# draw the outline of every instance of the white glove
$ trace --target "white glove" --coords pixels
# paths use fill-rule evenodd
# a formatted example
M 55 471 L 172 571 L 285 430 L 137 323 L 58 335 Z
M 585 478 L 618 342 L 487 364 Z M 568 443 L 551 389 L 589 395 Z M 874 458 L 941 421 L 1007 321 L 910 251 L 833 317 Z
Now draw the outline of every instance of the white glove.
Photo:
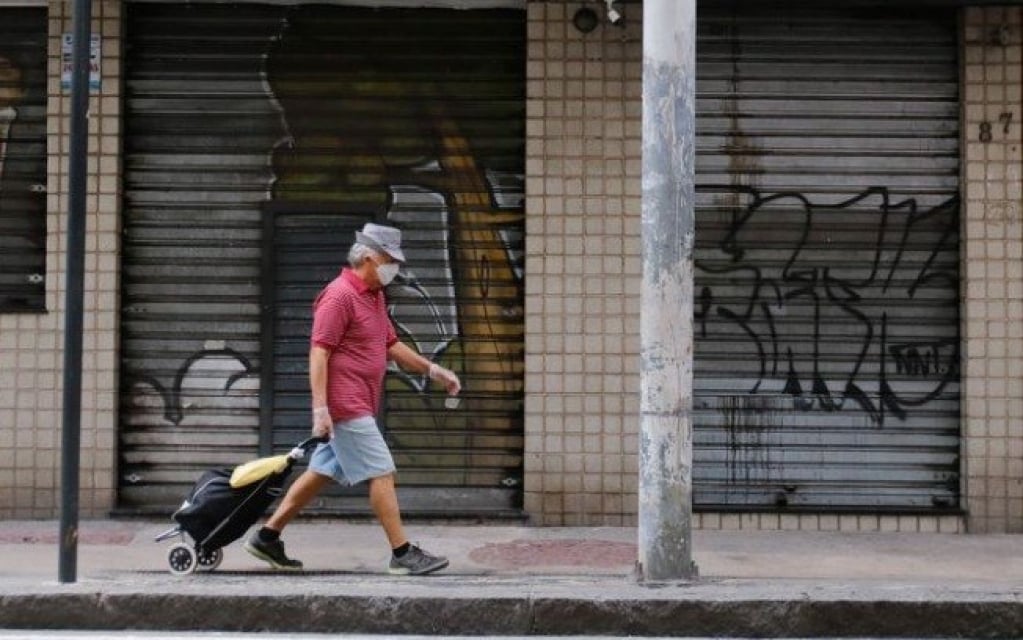
M 312 432 L 315 437 L 331 437 L 333 434 L 333 422 L 330 415 L 328 407 L 322 406 L 313 408 L 313 423 Z
M 431 363 L 428 374 L 431 379 L 444 385 L 448 394 L 453 396 L 458 394 L 461 388 L 460 380 L 455 373 L 435 363 Z

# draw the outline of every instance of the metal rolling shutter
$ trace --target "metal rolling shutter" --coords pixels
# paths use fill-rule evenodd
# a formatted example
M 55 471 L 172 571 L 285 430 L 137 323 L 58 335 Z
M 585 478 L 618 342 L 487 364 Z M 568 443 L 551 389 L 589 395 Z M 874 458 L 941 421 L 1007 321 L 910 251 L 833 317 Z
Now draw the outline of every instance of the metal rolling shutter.
M 275 199 L 267 218 L 268 289 L 275 296 L 264 325 L 273 374 L 265 379 L 272 387 L 268 420 L 273 448 L 284 448 L 308 432 L 310 415 L 307 369 L 312 299 L 343 265 L 356 228 L 371 220 L 401 227 L 408 264 L 400 281 L 388 288 L 389 307 L 402 339 L 428 357 L 458 372 L 465 384 L 459 409 L 445 410 L 442 393 L 419 377 L 390 373 L 380 419 L 399 471 L 399 491 L 405 513 L 515 513 L 521 496 L 523 372 L 522 273 L 525 21 L 521 11 L 372 10 L 349 7 L 301 7 L 291 10 L 270 65 L 273 86 L 286 114 L 295 145 L 277 164 Z M 329 511 L 366 510 L 366 499 L 338 490 L 315 505 Z
M 694 495 L 698 509 L 944 510 L 958 508 L 959 444 L 958 262 L 959 118 L 956 18 L 953 12 L 933 9 L 912 12 L 800 7 L 751 3 L 710 3 L 701 12 L 698 37 L 698 113 Z
M 263 57 L 279 28 L 281 9 L 255 6 L 145 4 L 128 6 L 127 20 L 124 231 L 123 241 L 121 406 L 120 425 L 120 506 L 131 509 L 161 508 L 176 505 L 204 468 L 242 462 L 258 452 L 262 206 L 270 198 L 272 179 L 270 151 L 284 134 L 280 115 L 263 80 Z
M 46 105 L 47 31 L 46 10 L 33 8 L 0 8 L 0 312 L 41 311 L 45 309 L 46 189 Z
M 262 7 L 254 5 L 131 5 L 129 15 L 127 170 L 124 306 L 124 393 L 121 432 L 123 506 L 142 508 L 177 501 L 200 469 L 289 446 L 309 432 L 307 362 L 310 305 L 317 292 L 341 268 L 355 228 L 372 219 L 402 227 L 414 280 L 388 291 L 402 337 L 464 376 L 465 397 L 459 410 L 444 411 L 441 397 L 413 379 L 390 375 L 382 419 L 398 465 L 404 510 L 436 513 L 456 509 L 495 513 L 518 506 L 522 449 L 522 172 L 524 136 L 524 15 L 513 11 L 378 10 L 347 7 Z M 365 499 L 335 492 L 313 507 L 333 511 L 365 508 Z

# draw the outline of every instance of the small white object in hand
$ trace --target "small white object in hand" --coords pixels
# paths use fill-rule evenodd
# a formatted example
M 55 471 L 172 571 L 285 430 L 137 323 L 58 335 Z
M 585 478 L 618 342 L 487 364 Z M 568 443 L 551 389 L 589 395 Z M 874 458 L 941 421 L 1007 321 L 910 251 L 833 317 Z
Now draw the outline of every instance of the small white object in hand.
M 460 402 L 460 398 L 455 396 L 448 396 L 444 402 L 444 406 L 448 409 L 458 409 Z

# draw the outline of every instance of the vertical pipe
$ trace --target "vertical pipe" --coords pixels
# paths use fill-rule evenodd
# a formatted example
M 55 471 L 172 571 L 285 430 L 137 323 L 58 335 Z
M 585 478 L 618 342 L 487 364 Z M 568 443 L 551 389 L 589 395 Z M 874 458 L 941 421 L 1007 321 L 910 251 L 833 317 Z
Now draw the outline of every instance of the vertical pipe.
M 642 216 L 641 352 L 638 553 L 637 577 L 643 582 L 695 579 L 698 570 L 692 559 L 692 419 L 693 281 L 695 146 L 695 0 L 645 0 L 643 4 Z
M 87 112 L 88 107 L 91 25 L 91 0 L 74 0 L 72 27 L 73 33 L 69 162 L 65 314 L 65 332 L 61 458 L 61 502 L 58 571 L 60 583 L 76 582 L 77 560 L 81 423 L 82 343 L 84 304 L 84 264 L 86 217 L 86 188 L 88 131 Z

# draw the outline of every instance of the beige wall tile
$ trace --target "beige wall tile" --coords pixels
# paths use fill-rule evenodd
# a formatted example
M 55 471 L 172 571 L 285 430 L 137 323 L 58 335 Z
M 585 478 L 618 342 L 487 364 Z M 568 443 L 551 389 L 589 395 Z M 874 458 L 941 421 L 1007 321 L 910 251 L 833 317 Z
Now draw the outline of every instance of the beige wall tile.
M 965 393 L 962 401 L 964 422 L 963 493 L 967 517 L 964 529 L 975 532 L 1023 532 L 1023 519 L 1012 517 L 1011 488 L 1023 482 L 1023 476 L 1006 453 L 1020 435 L 1009 436 L 1009 426 L 1023 421 L 1019 399 L 1019 326 L 1022 321 L 1020 300 L 1023 265 L 1019 251 L 1021 228 L 1019 194 L 1021 130 L 1021 77 L 1017 63 L 1020 55 L 1020 8 L 972 8 L 964 11 L 964 105 L 963 158 L 966 197 L 962 244 L 963 270 L 967 277 L 962 308 Z M 961 531 L 957 521 L 921 524 L 919 531 Z M 986 36 L 1006 26 L 1010 39 L 1006 47 L 992 42 Z M 979 140 L 983 120 L 993 123 L 990 140 Z M 1008 130 L 999 125 L 1002 114 L 1012 114 Z
M 545 507 L 538 519 L 549 523 L 633 524 L 635 516 L 636 485 L 635 466 L 625 461 L 635 455 L 636 420 L 627 413 L 638 410 L 635 402 L 627 402 L 635 386 L 621 377 L 636 374 L 637 359 L 620 357 L 632 346 L 623 344 L 622 333 L 638 328 L 636 304 L 622 304 L 622 293 L 638 288 L 639 242 L 630 242 L 625 231 L 638 225 L 638 206 L 626 204 L 627 195 L 637 193 L 640 161 L 639 126 L 629 126 L 627 116 L 638 122 L 640 48 L 623 46 L 621 37 L 638 38 L 641 28 L 638 6 L 630 6 L 630 25 L 625 33 L 604 25 L 583 37 L 568 23 L 577 6 L 569 2 L 528 3 L 530 54 L 537 63 L 527 67 L 528 114 L 547 117 L 546 125 L 528 131 L 527 214 L 543 215 L 542 221 L 526 227 L 546 255 L 533 281 L 543 302 L 527 306 L 527 325 L 539 330 L 527 333 L 526 389 L 544 389 L 545 432 L 526 436 L 526 473 L 544 473 L 542 497 L 527 490 L 526 503 Z M 565 452 L 565 464 L 556 471 L 538 461 Z M 582 486 L 581 495 L 557 494 L 552 487 L 564 492 Z M 623 255 L 635 259 L 626 265 Z M 568 462 L 579 458 L 583 465 Z
M 36 315 L 0 316 L 0 361 L 14 365 L 0 376 L 0 386 L 9 390 L 0 394 L 0 416 L 11 416 L 11 420 L 0 420 L 0 485 L 17 487 L 12 491 L 0 491 L 0 516 L 15 518 L 48 518 L 56 515 L 60 500 L 59 451 L 63 373 L 63 357 L 65 217 L 68 163 L 67 144 L 69 101 L 60 86 L 60 34 L 70 30 L 70 10 L 61 2 L 50 2 L 49 38 L 48 167 L 47 313 Z M 94 4 L 93 29 L 103 29 L 103 85 L 100 93 L 90 98 L 90 132 L 105 134 L 101 145 L 99 135 L 90 135 L 88 218 L 87 223 L 85 292 L 86 307 L 83 363 L 81 509 L 82 517 L 104 516 L 114 504 L 116 420 L 116 317 L 120 180 L 119 140 L 120 118 L 121 3 L 110 0 Z M 14 475 L 4 481 L 4 469 L 13 466 Z M 109 195 L 99 198 L 97 188 Z

